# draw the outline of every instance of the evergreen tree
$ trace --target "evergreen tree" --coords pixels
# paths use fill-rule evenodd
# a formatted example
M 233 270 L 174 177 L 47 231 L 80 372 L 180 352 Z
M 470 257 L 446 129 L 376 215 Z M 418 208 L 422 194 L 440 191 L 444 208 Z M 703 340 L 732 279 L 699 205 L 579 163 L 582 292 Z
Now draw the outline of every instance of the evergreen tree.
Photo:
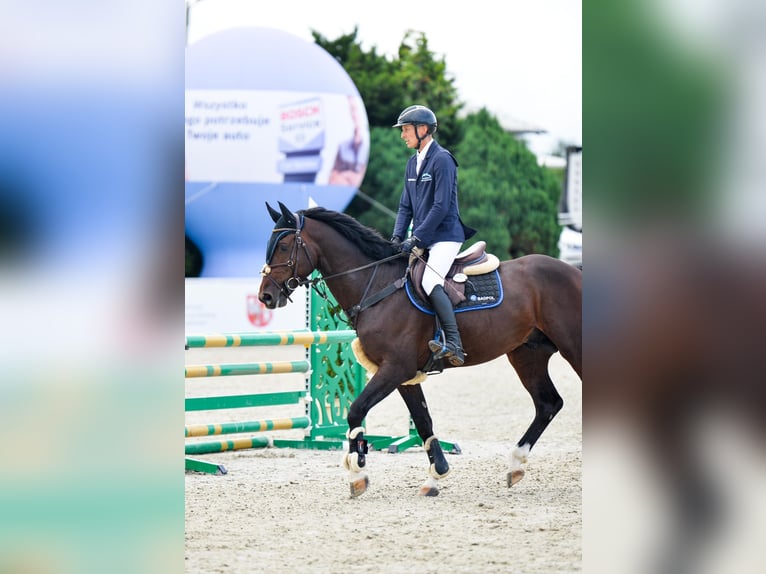
M 406 33 L 394 58 L 379 54 L 374 46 L 368 51 L 363 50 L 357 35 L 359 30 L 355 27 L 353 31 L 332 41 L 312 30 L 314 41 L 339 61 L 354 82 L 365 104 L 371 135 L 369 164 L 358 194 L 346 208 L 346 212 L 365 224 L 378 229 L 385 237 L 391 234 L 395 218 L 390 214 L 396 212 L 402 188 L 404 170 L 407 159 L 412 153 L 400 139 L 400 130 L 392 127 L 403 109 L 414 104 L 422 104 L 433 110 L 439 121 L 437 140 L 448 148 L 462 138 L 461 123 L 457 116 L 462 106 L 458 99 L 454 79 L 447 72 L 445 59 L 431 52 L 424 33 L 411 30 Z
M 404 170 L 408 159 L 414 152 L 405 145 L 400 136 L 400 130 L 390 127 L 373 127 L 371 133 L 370 158 L 365 178 L 360 190 L 345 211 L 366 225 L 375 228 L 386 237 L 390 237 L 395 223 L 395 216 L 403 187 Z M 379 206 L 373 206 L 372 201 L 376 202 Z
M 364 101 L 370 126 L 370 160 L 359 192 L 345 211 L 387 237 L 392 231 L 403 184 L 403 175 L 407 159 L 413 152 L 401 141 L 400 130 L 392 128 L 402 110 L 415 103 L 425 105 L 434 111 L 440 123 L 435 137 L 440 144 L 453 151 L 459 163 L 459 198 L 463 220 L 480 231 L 471 241 L 485 240 L 490 250 L 502 259 L 533 253 L 543 253 L 558 256 L 557 242 L 561 229 L 557 222 L 558 207 L 561 191 L 560 175 L 537 164 L 536 158 L 525 145 L 503 129 L 496 118 L 485 109 L 461 119 L 458 115 L 464 105 L 458 100 L 454 79 L 448 74 L 445 59 L 430 52 L 425 34 L 412 30 L 406 32 L 395 59 L 377 53 L 377 49 L 363 50 L 355 30 L 332 41 L 313 31 L 314 41 L 336 58 L 350 75 Z
M 557 242 L 561 229 L 557 222 L 561 184 L 556 174 L 538 164 L 535 155 L 520 141 L 504 130 L 496 118 L 484 108 L 464 119 L 465 136 L 455 150 L 460 165 L 459 176 L 461 211 L 464 221 L 480 231 L 471 241 L 483 240 L 487 242 L 488 248 L 502 259 L 513 258 L 532 253 L 541 253 L 558 256 Z

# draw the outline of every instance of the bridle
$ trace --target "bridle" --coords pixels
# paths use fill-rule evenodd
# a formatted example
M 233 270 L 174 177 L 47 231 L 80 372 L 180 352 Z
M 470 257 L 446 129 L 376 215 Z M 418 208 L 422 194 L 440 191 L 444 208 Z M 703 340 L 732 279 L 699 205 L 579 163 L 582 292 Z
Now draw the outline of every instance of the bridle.
M 316 268 L 306 243 L 301 234 L 304 222 L 304 218 L 301 213 L 297 227 L 293 228 L 274 228 L 271 233 L 279 233 L 274 242 L 275 247 L 272 253 L 268 254 L 268 259 L 262 268 L 260 273 L 263 278 L 268 278 L 277 289 L 292 303 L 290 296 L 298 287 L 305 285 L 314 284 L 315 280 L 300 277 L 298 270 L 298 264 L 301 251 L 304 252 L 308 260 L 312 271 Z M 286 235 L 292 233 L 295 235 L 295 239 L 290 257 L 283 263 L 271 265 L 270 262 L 276 250 L 276 246 L 281 239 Z M 280 267 L 287 267 L 292 269 L 292 275 L 285 280 L 281 285 L 271 276 L 272 270 Z

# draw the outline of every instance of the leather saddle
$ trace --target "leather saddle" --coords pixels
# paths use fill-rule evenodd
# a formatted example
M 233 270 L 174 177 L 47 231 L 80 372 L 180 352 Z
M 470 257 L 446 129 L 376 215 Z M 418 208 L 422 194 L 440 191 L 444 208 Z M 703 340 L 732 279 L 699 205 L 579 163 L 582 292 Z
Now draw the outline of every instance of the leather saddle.
M 493 254 L 486 252 L 486 241 L 478 241 L 458 254 L 446 276 L 444 288 L 454 306 L 465 300 L 465 283 L 468 277 L 489 273 L 497 269 L 499 265 L 499 259 Z M 422 279 L 428 257 L 428 252 L 416 249 L 410 259 L 410 277 L 411 285 L 418 297 L 427 302 L 428 298 L 422 287 Z

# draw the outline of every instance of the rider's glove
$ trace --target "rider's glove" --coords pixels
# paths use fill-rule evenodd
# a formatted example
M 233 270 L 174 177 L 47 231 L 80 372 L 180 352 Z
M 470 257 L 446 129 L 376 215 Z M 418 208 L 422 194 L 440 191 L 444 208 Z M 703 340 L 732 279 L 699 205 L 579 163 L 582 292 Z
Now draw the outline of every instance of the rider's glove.
M 400 251 L 407 254 L 411 253 L 414 247 L 416 247 L 419 240 L 416 236 L 411 236 L 402 242 L 399 247 Z
M 399 245 L 401 242 L 401 238 L 398 236 L 395 235 L 390 238 L 390 240 L 391 242 L 397 245 Z

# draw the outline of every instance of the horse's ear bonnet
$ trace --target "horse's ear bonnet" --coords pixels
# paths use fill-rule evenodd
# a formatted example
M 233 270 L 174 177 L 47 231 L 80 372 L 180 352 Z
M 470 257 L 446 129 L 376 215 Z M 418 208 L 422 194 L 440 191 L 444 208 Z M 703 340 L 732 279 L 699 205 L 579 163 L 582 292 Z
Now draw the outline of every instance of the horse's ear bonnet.
M 281 216 L 281 213 L 272 208 L 268 203 L 269 202 L 266 202 L 266 206 L 269 212 L 270 216 L 274 222 L 276 224 Z
M 266 262 L 270 263 L 277 245 L 279 241 L 293 230 L 298 229 L 296 215 L 289 210 L 283 203 L 278 201 L 281 212 L 274 209 L 266 202 L 266 206 L 272 219 L 275 223 L 275 227 L 267 243 L 266 256 Z

